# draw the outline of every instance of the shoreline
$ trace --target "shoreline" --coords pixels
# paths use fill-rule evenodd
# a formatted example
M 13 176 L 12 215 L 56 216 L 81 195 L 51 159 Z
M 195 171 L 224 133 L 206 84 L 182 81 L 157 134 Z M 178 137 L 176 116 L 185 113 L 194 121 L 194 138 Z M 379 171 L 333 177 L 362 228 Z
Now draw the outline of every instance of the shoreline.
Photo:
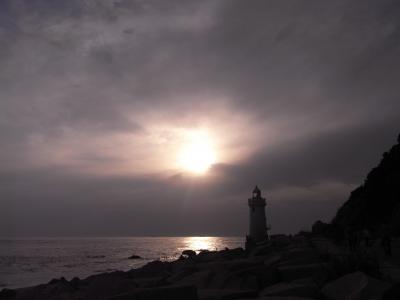
M 249 251 L 239 248 L 216 251 L 203 251 L 199 253 L 188 249 L 177 260 L 166 262 L 155 260 L 139 268 L 126 271 L 117 271 L 92 275 L 84 279 L 74 278 L 70 280 L 54 279 L 47 283 L 31 287 L 15 289 L 3 289 L 0 293 L 0 299 L 8 299 L 79 300 L 102 299 L 106 300 L 141 299 L 209 300 L 230 299 L 264 299 L 268 297 L 302 297 L 308 299 L 339 299 L 337 293 L 331 291 L 346 287 L 350 292 L 359 293 L 362 297 L 363 289 L 359 288 L 361 283 L 367 282 L 368 292 L 380 299 L 384 293 L 391 292 L 391 287 L 395 285 L 397 278 L 390 278 L 374 272 L 373 266 L 361 266 L 362 261 L 347 250 L 336 245 L 329 238 L 299 235 L 291 236 L 279 235 Z

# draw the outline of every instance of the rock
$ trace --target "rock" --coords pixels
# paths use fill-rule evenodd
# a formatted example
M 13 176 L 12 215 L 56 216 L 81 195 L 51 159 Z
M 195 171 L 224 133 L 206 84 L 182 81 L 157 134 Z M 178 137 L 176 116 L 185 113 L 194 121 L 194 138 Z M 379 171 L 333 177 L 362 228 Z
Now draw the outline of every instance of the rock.
M 166 276 L 170 275 L 172 267 L 171 263 L 167 262 L 164 262 L 157 260 L 148 263 L 142 267 L 138 269 L 133 269 L 128 272 L 128 275 L 135 278 L 138 277 L 145 277 L 162 276 Z
M 316 251 L 320 256 L 336 256 L 345 255 L 349 253 L 341 248 L 339 248 L 332 240 L 325 238 L 311 238 L 311 243 Z
M 251 259 L 237 259 L 233 260 L 215 262 L 211 262 L 199 263 L 198 262 L 197 267 L 199 270 L 203 270 L 224 271 L 235 271 L 251 267 L 257 266 L 259 263 Z
M 78 289 L 81 282 L 79 278 L 78 277 L 74 277 L 70 282 L 70 284 L 74 289 Z
M 319 259 L 317 253 L 311 248 L 306 247 L 308 248 L 302 247 L 304 248 L 293 248 L 282 254 L 282 260 L 293 261 L 303 261 L 303 263 L 310 262 L 312 262 Z
M 63 277 L 59 278 L 58 280 L 58 278 L 54 278 L 49 281 L 48 284 L 51 285 L 62 283 L 67 283 L 68 281 Z
M 273 266 L 277 264 L 281 261 L 282 257 L 279 255 L 273 255 L 275 256 L 268 257 L 268 258 L 264 260 L 263 264 L 268 267 L 269 267 Z
M 5 288 L 0 291 L 0 299 L 14 299 L 16 296 L 16 291 L 15 291 L 11 289 L 10 289 Z
M 88 300 L 95 299 L 104 299 L 118 294 L 130 292 L 136 289 L 137 285 L 134 280 L 138 280 L 136 278 L 134 279 L 130 278 L 127 273 L 123 272 L 113 272 L 95 275 L 94 275 L 80 281 L 79 288 L 77 291 L 82 299 Z M 49 299 L 43 298 L 47 300 Z
M 108 298 L 108 300 L 133 300 L 131 299 L 140 300 L 198 300 L 197 291 L 195 287 L 191 286 L 169 286 L 165 287 L 146 289 L 140 289 L 130 292 L 114 296 Z
M 330 224 L 322 222 L 321 220 L 317 220 L 312 226 L 312 231 L 313 235 L 323 235 L 328 232 Z
M 191 275 L 197 271 L 196 269 L 192 268 L 193 269 L 187 268 L 189 269 L 185 269 L 178 271 L 172 275 L 167 278 L 167 281 L 171 283 L 175 283 L 190 275 Z
M 218 289 L 201 289 L 198 291 L 199 299 L 200 300 L 228 300 L 241 299 L 245 297 L 251 297 L 253 298 L 257 296 L 257 291 L 253 290 L 240 290 Z
M 370 277 L 361 272 L 353 272 L 355 273 L 348 274 L 334 281 L 327 284 L 322 288 L 321 292 L 327 299 L 332 300 L 337 300 L 370 299 L 381 299 L 383 294 L 390 286 L 390 284 Z
M 261 297 L 255 299 L 257 300 L 316 300 L 313 298 L 308 298 L 292 296 L 267 296 L 265 297 Z M 247 298 L 245 299 L 239 299 L 242 300 L 254 300 L 254 298 Z
M 134 254 L 132 255 L 127 259 L 141 259 L 143 258 L 137 255 Z
M 276 253 L 276 249 L 269 244 L 265 245 L 263 245 L 255 247 L 251 252 L 250 251 L 249 257 L 261 256 L 272 255 L 270 254 Z
M 258 284 L 259 287 L 262 288 L 276 283 L 280 281 L 280 277 L 278 272 L 275 268 L 263 266 L 258 266 L 260 267 L 254 267 L 242 270 L 238 272 L 238 274 L 243 275 L 243 274 L 252 275 L 256 276 Z
M 194 257 L 192 258 L 197 262 L 215 262 L 220 260 L 223 259 L 223 256 L 221 252 L 215 251 L 210 251 L 206 250 L 208 251 L 202 251 L 197 255 Z
M 224 258 L 230 260 L 244 258 L 246 253 L 245 253 L 244 249 L 239 247 L 240 248 L 230 249 L 226 248 L 225 250 L 220 251 L 223 257 Z
M 278 267 L 294 266 L 298 265 L 317 264 L 321 262 L 317 257 L 313 258 L 302 258 L 287 260 L 281 260 L 279 264 L 278 263 Z
M 321 276 L 325 277 L 330 275 L 330 268 L 328 264 L 324 263 L 315 263 L 313 264 L 298 265 L 284 266 L 278 267 L 278 270 L 281 276 L 284 281 L 292 281 L 300 278 L 309 277 L 321 277 Z
M 292 241 L 292 239 L 290 236 L 282 234 L 278 234 L 274 235 L 270 235 L 270 241 L 273 246 L 282 247 L 289 245 Z
M 212 271 L 206 270 L 202 271 L 196 272 L 188 276 L 187 276 L 180 280 L 176 282 L 176 284 L 181 285 L 190 285 L 195 286 L 198 288 L 207 288 L 210 283 L 212 278 L 213 278 L 214 274 Z
M 303 284 L 312 285 L 316 285 L 316 283 L 314 279 L 315 278 L 309 277 L 303 277 L 305 278 L 301 278 L 291 281 L 291 283 L 296 284 Z
M 385 300 L 396 300 L 400 299 L 400 283 L 396 283 L 398 284 L 395 284 L 384 292 L 383 295 L 382 299 Z
M 182 250 L 182 255 L 189 257 L 191 257 L 196 256 L 196 252 L 193 250 L 184 250 L 183 252 Z
M 253 267 L 240 270 L 233 272 L 227 274 L 221 286 L 222 288 L 235 289 L 247 290 L 258 289 L 265 286 L 275 283 L 279 280 L 277 277 L 278 275 L 275 269 L 270 269 L 261 265 L 262 266 Z
M 197 264 L 193 258 L 183 258 L 185 259 L 180 259 L 169 263 L 170 270 L 174 273 L 189 269 L 197 269 Z
M 320 296 L 319 290 L 317 289 L 316 285 L 303 284 L 285 283 L 279 283 L 268 287 L 264 289 L 260 292 L 260 296 L 295 296 L 317 298 Z
M 390 282 L 395 282 L 400 283 L 400 267 L 395 263 L 387 261 L 381 262 L 379 270 L 383 277 L 383 279 L 384 279 Z
M 160 276 L 158 277 L 140 278 L 134 279 L 133 282 L 135 285 L 136 286 L 142 288 L 150 288 L 168 284 L 164 276 Z
M 48 284 L 44 284 L 33 287 L 25 288 L 16 290 L 16 295 L 15 299 L 22 300 L 37 300 L 41 299 L 48 300 L 65 300 L 69 299 L 73 300 L 77 299 L 77 295 L 76 291 L 64 277 L 60 279 L 55 279 L 51 280 Z

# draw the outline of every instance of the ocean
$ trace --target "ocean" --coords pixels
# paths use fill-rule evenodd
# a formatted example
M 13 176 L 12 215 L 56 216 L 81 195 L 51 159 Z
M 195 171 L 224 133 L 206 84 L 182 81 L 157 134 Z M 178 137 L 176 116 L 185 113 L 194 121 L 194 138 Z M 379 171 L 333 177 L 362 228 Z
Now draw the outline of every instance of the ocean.
M 178 258 L 183 250 L 188 249 L 197 250 L 221 250 L 226 247 L 231 248 L 244 247 L 244 237 L 121 237 L 97 238 L 24 238 L 0 239 L 0 289 L 25 287 L 45 283 L 54 278 L 64 277 L 69 280 L 75 277 L 84 278 L 94 274 L 119 270 L 125 271 L 142 266 L 150 261 L 157 260 L 170 261 Z M 134 254 L 143 258 L 137 260 L 128 258 Z

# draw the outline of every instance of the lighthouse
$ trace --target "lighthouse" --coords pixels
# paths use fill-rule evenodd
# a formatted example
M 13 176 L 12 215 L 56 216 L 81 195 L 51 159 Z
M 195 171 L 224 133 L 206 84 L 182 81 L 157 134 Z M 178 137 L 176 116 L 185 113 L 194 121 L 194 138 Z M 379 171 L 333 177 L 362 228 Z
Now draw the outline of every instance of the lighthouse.
M 268 235 L 266 223 L 266 219 L 265 210 L 266 202 L 265 198 L 262 198 L 260 189 L 256 186 L 253 191 L 252 198 L 248 199 L 249 211 L 249 235 L 247 236 L 246 243 L 249 246 L 268 240 Z

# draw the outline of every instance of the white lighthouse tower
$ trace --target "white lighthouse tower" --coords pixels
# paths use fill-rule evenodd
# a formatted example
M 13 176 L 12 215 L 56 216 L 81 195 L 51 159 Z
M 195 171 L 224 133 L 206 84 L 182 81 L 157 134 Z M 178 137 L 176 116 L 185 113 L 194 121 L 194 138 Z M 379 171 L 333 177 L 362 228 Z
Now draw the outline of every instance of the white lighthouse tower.
M 257 243 L 262 242 L 268 239 L 268 230 L 266 224 L 266 219 L 265 210 L 266 202 L 265 198 L 262 198 L 260 189 L 256 186 L 253 191 L 252 198 L 248 199 L 250 223 L 249 234 L 247 237 L 247 242 L 249 245 L 253 245 Z

